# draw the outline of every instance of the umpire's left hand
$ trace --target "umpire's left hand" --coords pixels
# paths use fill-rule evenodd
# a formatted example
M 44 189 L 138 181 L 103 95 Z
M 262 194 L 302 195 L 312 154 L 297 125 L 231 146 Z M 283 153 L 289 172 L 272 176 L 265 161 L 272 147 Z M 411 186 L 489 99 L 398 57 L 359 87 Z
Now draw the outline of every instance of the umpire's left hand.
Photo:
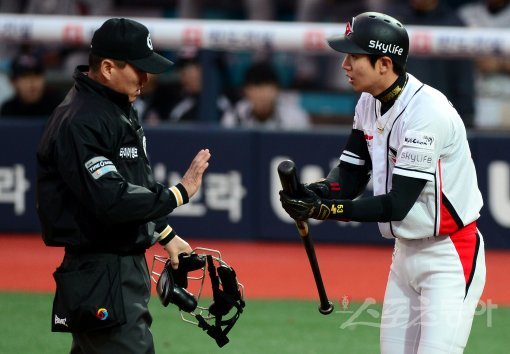
M 179 263 L 179 254 L 183 253 L 190 254 L 192 251 L 192 249 L 188 243 L 180 237 L 176 235 L 169 243 L 164 246 L 164 248 L 168 253 L 171 260 L 172 268 L 177 270 Z

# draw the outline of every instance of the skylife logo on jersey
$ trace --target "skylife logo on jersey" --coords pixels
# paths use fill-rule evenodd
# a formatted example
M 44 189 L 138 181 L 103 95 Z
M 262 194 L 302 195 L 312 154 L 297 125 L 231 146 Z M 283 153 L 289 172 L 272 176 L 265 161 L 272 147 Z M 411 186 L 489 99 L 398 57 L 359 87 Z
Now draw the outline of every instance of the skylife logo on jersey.
M 393 44 L 388 44 L 381 42 L 378 40 L 370 40 L 369 43 L 369 48 L 375 49 L 385 54 L 387 53 L 391 54 L 395 54 L 401 56 L 403 53 L 404 49 L 401 47 L 397 45 Z
M 433 155 L 429 153 L 408 149 L 403 149 L 398 160 L 400 163 L 404 162 L 413 166 L 419 166 L 429 168 L 432 166 L 433 160 Z

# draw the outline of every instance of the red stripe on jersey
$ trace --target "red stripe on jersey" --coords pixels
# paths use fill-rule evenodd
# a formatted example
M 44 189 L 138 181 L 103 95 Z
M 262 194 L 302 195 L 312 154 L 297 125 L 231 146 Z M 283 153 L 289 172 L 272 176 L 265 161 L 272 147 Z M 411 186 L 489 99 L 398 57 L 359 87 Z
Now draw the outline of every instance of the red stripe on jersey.
M 451 233 L 456 231 L 458 228 L 458 226 L 455 221 L 451 214 L 442 201 L 443 197 L 443 193 L 441 193 L 440 212 L 440 220 L 439 235 L 451 234 Z
M 440 216 L 439 235 L 443 235 L 450 234 L 456 231 L 459 227 L 456 223 L 449 210 L 448 210 L 443 202 L 443 190 L 442 186 L 443 182 L 442 177 L 441 160 L 438 161 L 439 181 L 439 190 Z
M 450 239 L 451 239 L 455 247 L 460 259 L 463 269 L 466 282 L 466 285 L 468 285 L 471 279 L 471 274 L 474 268 L 476 259 L 477 247 L 477 235 L 476 220 L 456 232 L 450 235 Z

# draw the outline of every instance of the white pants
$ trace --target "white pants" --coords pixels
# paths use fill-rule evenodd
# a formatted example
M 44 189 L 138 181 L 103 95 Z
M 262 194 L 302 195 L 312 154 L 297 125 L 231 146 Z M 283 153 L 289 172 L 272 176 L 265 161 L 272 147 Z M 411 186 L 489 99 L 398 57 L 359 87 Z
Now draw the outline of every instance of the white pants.
M 450 236 L 413 240 L 405 240 L 397 239 L 384 300 L 381 324 L 380 341 L 382 354 L 452 354 L 463 353 L 470 333 L 474 313 L 483 290 L 486 273 L 483 237 L 474 227 L 474 231 L 456 233 Z

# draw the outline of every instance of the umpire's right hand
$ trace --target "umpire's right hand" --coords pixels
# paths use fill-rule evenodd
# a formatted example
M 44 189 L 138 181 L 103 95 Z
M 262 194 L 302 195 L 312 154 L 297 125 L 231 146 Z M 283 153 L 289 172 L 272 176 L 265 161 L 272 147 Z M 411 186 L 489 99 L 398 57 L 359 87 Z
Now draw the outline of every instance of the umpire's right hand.
M 198 153 L 193 160 L 190 166 L 182 178 L 181 183 L 184 187 L 188 193 L 188 197 L 191 198 L 198 190 L 202 183 L 202 178 L 205 171 L 209 165 L 209 160 L 211 156 L 209 149 L 201 149 Z

